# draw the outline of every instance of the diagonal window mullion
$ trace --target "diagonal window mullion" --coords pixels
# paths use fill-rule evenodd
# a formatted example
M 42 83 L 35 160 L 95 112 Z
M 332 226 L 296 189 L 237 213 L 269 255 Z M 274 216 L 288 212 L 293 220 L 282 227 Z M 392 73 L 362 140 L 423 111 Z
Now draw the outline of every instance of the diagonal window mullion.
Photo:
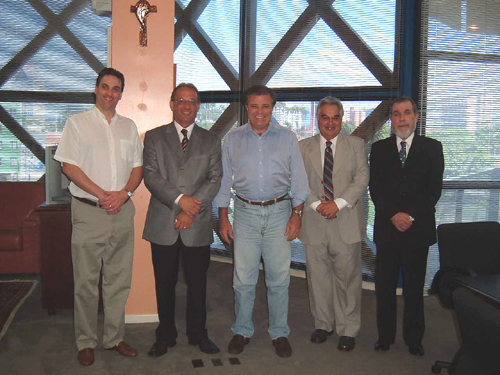
M 174 32 L 174 52 L 182 42 L 185 35 L 183 32 L 184 26 L 187 21 L 196 21 L 207 6 L 211 0 L 192 0 L 184 10 L 181 5 L 179 0 L 175 0 L 175 14 L 177 21 L 175 25 Z
M 251 80 L 252 84 L 261 84 L 265 85 L 279 69 L 311 30 L 317 21 L 317 14 L 313 6 L 309 5 L 290 28 L 269 54 L 252 76 Z
M 389 117 L 390 108 L 392 104 L 392 100 L 384 100 L 367 116 L 351 134 L 352 135 L 362 138 L 365 142 L 369 142 L 382 126 L 388 121 Z
M 237 121 L 238 117 L 238 113 L 239 105 L 238 103 L 230 103 L 230 104 L 219 117 L 209 130 L 218 135 L 221 140 L 231 128 L 233 124 Z
M 266 84 L 279 69 L 311 30 L 313 26 L 317 23 L 318 13 L 317 14 L 315 3 L 318 0 L 309 0 L 310 4 L 296 21 L 290 28 L 273 50 L 263 62 L 252 77 L 252 84 Z M 335 0 L 327 0 L 330 5 Z
M 27 130 L 23 127 L 6 111 L 2 105 L 0 105 L 0 122 L 4 124 L 4 126 L 30 150 L 41 162 L 45 164 L 45 150 Z
M 32 6 L 48 23 L 52 23 L 56 28 L 58 33 L 75 52 L 97 73 L 105 67 L 69 29 L 66 24 L 69 20 L 63 21 L 56 15 L 40 0 L 28 0 Z
M 3 67 L 0 71 L 0 87 L 4 85 L 7 80 L 13 75 L 36 53 L 50 40 L 52 36 L 56 34 L 58 29 L 57 27 L 56 20 L 59 22 L 67 22 L 71 19 L 86 6 L 88 5 L 88 0 L 73 0 L 61 13 L 48 23 L 44 29 L 34 38 Z M 29 0 L 32 4 L 39 5 L 40 0 Z
M 383 86 L 387 86 L 391 85 L 393 78 L 393 74 L 389 68 L 385 64 L 359 36 L 337 12 L 332 8 L 330 0 L 314 0 L 318 5 L 319 10 L 322 17 L 326 23 L 345 44 L 351 51 L 365 66 Z
M 197 22 L 188 21 L 184 25 L 185 30 L 191 37 L 198 47 L 229 87 L 232 90 L 238 90 L 238 74 L 236 71 L 204 30 Z

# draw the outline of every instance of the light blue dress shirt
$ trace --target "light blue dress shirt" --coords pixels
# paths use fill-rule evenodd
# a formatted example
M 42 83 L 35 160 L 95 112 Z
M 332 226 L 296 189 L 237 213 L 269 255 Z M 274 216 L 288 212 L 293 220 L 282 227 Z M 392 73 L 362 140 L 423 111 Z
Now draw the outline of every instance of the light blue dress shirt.
M 274 123 L 270 123 L 268 130 L 261 136 L 257 135 L 248 123 L 231 131 L 226 136 L 222 150 L 223 176 L 220 190 L 214 201 L 215 207 L 228 207 L 230 202 L 231 188 L 233 188 L 240 197 L 254 201 L 265 201 L 281 197 L 291 191 L 293 198 L 293 206 L 295 207 L 306 201 L 309 195 L 309 189 L 307 176 L 300 152 L 296 135 L 290 130 Z

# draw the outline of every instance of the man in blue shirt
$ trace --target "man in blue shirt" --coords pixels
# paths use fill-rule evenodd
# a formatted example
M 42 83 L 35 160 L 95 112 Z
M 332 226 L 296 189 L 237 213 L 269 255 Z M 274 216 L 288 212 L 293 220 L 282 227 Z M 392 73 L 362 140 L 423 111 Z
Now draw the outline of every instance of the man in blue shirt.
M 303 205 L 309 194 L 307 176 L 299 149 L 296 136 L 292 131 L 271 122 L 272 112 L 276 101 L 274 91 L 264 86 L 253 86 L 246 91 L 245 100 L 249 123 L 229 132 L 226 137 L 223 148 L 223 177 L 220 191 L 214 201 L 215 206 L 219 207 L 220 233 L 225 242 L 234 241 L 234 272 L 233 287 L 235 294 L 235 308 L 236 320 L 232 327 L 234 336 L 228 346 L 229 354 L 240 354 L 254 333 L 252 317 L 256 285 L 258 279 L 260 259 L 263 258 L 265 265 L 265 277 L 269 309 L 269 332 L 278 357 L 291 357 L 292 349 L 287 339 L 290 332 L 287 322 L 288 312 L 288 290 L 290 278 L 291 248 L 290 242 L 299 236 L 301 225 L 301 218 Z M 232 188 L 236 194 L 234 202 L 234 229 L 228 218 L 228 209 Z

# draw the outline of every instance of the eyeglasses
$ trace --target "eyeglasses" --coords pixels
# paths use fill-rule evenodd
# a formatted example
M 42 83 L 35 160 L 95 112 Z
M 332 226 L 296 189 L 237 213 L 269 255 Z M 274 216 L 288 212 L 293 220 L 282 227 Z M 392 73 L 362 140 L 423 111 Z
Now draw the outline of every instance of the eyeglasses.
M 186 104 L 193 105 L 193 106 L 197 104 L 197 101 L 194 99 L 188 99 L 180 98 L 174 101 L 178 102 L 176 103 L 180 105 Z

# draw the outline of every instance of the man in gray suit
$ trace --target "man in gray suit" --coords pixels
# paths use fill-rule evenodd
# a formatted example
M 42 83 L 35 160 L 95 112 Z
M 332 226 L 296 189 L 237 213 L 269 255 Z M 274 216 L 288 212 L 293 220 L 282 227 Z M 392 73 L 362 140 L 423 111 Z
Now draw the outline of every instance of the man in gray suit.
M 167 353 L 168 348 L 176 345 L 177 331 L 175 324 L 175 289 L 178 277 L 179 262 L 182 257 L 188 292 L 186 332 L 189 344 L 196 346 L 202 351 L 209 354 L 219 353 L 219 349 L 208 337 L 206 326 L 206 287 L 207 273 L 210 262 L 210 244 L 214 241 L 211 222 L 212 202 L 220 187 L 222 173 L 220 140 L 218 136 L 196 125 L 195 119 L 200 106 L 199 92 L 194 85 L 182 83 L 174 89 L 169 105 L 173 112 L 174 122 L 149 131 L 145 134 L 144 149 L 144 169 L 145 185 L 152 194 L 146 220 L 143 238 L 151 242 L 158 312 L 160 322 L 156 330 L 156 341 L 148 355 L 156 358 Z
M 311 193 L 304 206 L 303 221 L 300 237 L 306 248 L 307 275 L 309 290 L 310 308 L 314 319 L 315 329 L 311 337 L 312 343 L 323 343 L 335 330 L 339 336 L 338 350 L 351 351 L 355 346 L 355 338 L 360 328 L 360 310 L 362 281 L 361 264 L 361 241 L 365 234 L 366 229 L 363 204 L 360 198 L 366 190 L 369 180 L 369 169 L 363 140 L 357 137 L 340 134 L 343 115 L 343 105 L 337 98 L 327 97 L 318 102 L 317 119 L 320 134 L 300 141 L 299 145 L 308 177 Z

